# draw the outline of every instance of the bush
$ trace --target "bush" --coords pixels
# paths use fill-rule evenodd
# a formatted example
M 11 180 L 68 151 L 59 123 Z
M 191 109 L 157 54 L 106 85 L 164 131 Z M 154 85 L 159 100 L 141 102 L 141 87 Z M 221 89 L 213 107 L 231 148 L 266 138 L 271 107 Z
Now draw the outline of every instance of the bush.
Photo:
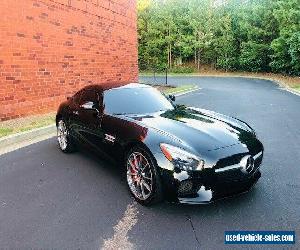
M 231 71 L 233 71 L 237 69 L 238 67 L 238 63 L 239 63 L 237 59 L 235 58 L 237 57 L 232 57 L 226 58 L 220 57 L 222 58 L 217 58 L 216 67 L 218 69 L 226 70 Z
M 177 73 L 182 74 L 193 73 L 195 71 L 193 67 L 185 66 L 175 66 L 177 67 L 173 67 L 170 71 L 172 73 Z
M 273 72 L 289 74 L 290 73 L 291 65 L 291 59 L 288 51 L 289 47 L 286 39 L 282 37 L 279 37 L 279 38 L 272 41 L 271 46 L 273 52 L 271 56 L 272 61 L 270 62 L 270 66 Z
M 246 42 L 242 44 L 242 46 L 240 58 L 239 62 L 242 70 L 256 72 L 263 71 L 267 71 L 269 70 L 268 65 L 269 65 L 270 57 L 269 59 L 270 51 L 269 46 L 264 44 L 260 44 L 250 41 L 252 42 Z
M 295 32 L 297 33 L 294 33 L 289 41 L 289 53 L 291 57 L 291 67 L 292 65 L 291 73 L 295 75 L 300 75 L 300 32 Z

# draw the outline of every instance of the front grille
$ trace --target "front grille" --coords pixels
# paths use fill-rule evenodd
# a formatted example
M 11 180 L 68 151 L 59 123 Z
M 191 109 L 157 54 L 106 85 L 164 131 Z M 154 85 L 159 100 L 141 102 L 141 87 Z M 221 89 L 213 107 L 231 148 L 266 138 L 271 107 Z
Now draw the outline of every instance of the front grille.
M 220 172 L 226 172 L 232 170 L 237 170 L 241 168 L 242 167 L 241 164 L 243 157 L 251 156 L 248 154 L 236 154 L 236 155 L 224 158 L 219 160 L 216 165 L 215 172 L 219 173 Z M 263 156 L 263 152 L 262 151 L 252 156 L 252 161 L 254 165 L 253 167 L 249 169 L 248 173 L 254 172 L 254 170 L 258 168 L 262 161 Z
M 231 155 L 231 156 L 220 159 L 216 164 L 215 166 L 217 168 L 215 169 L 222 168 L 232 165 L 237 164 L 239 164 L 242 158 L 246 155 L 248 154 L 244 153 L 241 153 L 239 154 Z

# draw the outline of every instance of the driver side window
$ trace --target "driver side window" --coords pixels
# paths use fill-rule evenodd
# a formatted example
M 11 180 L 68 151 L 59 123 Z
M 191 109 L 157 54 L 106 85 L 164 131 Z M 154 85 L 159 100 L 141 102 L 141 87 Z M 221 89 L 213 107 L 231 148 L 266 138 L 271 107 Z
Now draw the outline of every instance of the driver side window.
M 83 91 L 83 93 L 80 99 L 79 104 L 81 106 L 88 106 L 92 108 L 96 103 L 97 99 L 96 96 L 96 92 L 93 90 L 85 90 L 87 91 Z
M 79 104 L 81 96 L 83 91 L 81 90 L 77 92 L 77 94 L 76 92 L 72 98 L 74 103 Z

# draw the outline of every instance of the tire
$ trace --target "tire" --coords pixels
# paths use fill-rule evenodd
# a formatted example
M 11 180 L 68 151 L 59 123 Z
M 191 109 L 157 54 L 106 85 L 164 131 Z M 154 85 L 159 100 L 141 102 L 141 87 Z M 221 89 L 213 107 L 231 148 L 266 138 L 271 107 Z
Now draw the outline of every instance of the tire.
M 57 135 L 58 145 L 62 152 L 67 153 L 71 153 L 75 151 L 75 145 L 72 140 L 72 139 L 69 134 L 69 129 L 64 119 L 60 118 L 57 123 Z
M 161 180 L 157 169 L 157 165 L 152 155 L 146 150 L 141 147 L 133 147 L 127 154 L 125 158 L 125 164 L 127 184 L 130 192 L 132 194 L 136 201 L 145 206 L 152 205 L 160 202 L 163 200 Z

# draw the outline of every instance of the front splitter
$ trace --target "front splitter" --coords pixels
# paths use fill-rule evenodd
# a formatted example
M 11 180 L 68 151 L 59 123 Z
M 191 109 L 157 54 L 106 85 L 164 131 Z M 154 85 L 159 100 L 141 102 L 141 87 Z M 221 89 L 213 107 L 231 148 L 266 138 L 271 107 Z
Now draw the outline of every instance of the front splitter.
M 235 196 L 244 193 L 248 192 L 257 182 L 261 175 L 260 171 L 257 171 L 254 177 L 246 181 L 237 182 L 229 183 L 221 183 L 217 185 L 213 188 L 209 189 L 204 186 L 201 186 L 201 187 L 197 193 L 191 196 L 187 197 L 178 197 L 178 198 L 179 203 L 186 204 L 209 204 L 218 200 Z

